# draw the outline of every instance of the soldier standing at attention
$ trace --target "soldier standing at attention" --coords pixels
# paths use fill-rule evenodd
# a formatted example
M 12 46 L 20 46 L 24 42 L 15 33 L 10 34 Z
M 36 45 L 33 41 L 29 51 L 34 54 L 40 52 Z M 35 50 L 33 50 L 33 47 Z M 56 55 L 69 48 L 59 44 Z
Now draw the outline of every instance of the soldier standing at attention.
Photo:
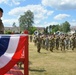
M 61 51 L 64 50 L 65 52 L 65 37 L 66 36 L 62 35 L 60 37 L 60 45 Z
M 71 45 L 73 51 L 75 48 L 75 37 L 73 33 L 71 40 Z
M 30 35 L 30 42 L 32 42 L 32 35 Z
M 1 18 L 3 15 L 3 10 L 4 9 L 0 8 L 0 34 L 4 34 L 4 26 L 2 22 Z
M 59 47 L 59 43 L 60 37 L 57 35 L 55 39 L 56 48 L 58 51 Z
M 69 43 L 69 37 L 66 33 L 65 38 L 65 47 L 68 51 Z
M 45 38 L 45 45 L 47 51 L 49 47 L 49 39 L 47 35 Z
M 50 39 L 49 39 L 50 51 L 53 52 L 55 41 L 55 40 L 53 35 L 51 35 Z
M 40 53 L 41 48 L 41 44 L 42 40 L 40 36 L 39 34 L 36 40 L 37 40 L 37 52 Z

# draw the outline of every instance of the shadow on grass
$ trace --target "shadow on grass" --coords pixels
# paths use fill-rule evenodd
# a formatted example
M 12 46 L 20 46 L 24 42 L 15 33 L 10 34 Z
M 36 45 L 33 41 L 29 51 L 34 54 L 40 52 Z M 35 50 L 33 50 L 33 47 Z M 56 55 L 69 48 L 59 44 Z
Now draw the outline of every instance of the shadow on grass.
M 24 70 L 24 67 L 20 67 L 20 70 Z
M 32 65 L 32 63 L 33 62 L 29 61 L 29 65 Z
M 18 67 L 22 70 L 24 70 L 24 64 L 22 63 L 21 65 L 20 63 Z M 29 61 L 29 65 L 33 64 L 31 63 L 33 62 Z
M 40 72 L 45 72 L 47 70 L 41 69 L 37 70 L 39 69 L 29 69 L 29 71 Z

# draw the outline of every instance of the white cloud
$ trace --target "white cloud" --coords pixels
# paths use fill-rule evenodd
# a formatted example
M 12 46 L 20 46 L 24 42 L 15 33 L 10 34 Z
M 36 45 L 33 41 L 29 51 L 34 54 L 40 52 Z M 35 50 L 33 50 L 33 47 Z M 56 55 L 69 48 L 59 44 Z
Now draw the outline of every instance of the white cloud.
M 20 3 L 20 1 L 14 0 L 12 0 L 12 4 L 19 5 Z
M 34 12 L 35 16 L 37 14 L 39 18 L 40 15 L 40 17 L 45 14 L 50 15 L 54 12 L 52 11 L 50 11 L 44 8 L 43 6 L 39 5 L 27 5 L 29 6 L 19 7 L 15 8 L 10 11 L 9 14 L 10 15 L 16 15 L 17 16 L 22 14 L 28 10 L 32 10 L 30 11 Z
M 8 0 L 0 0 L 0 4 L 3 3 L 7 3 Z
M 19 27 L 18 20 L 16 19 L 6 19 L 8 20 L 4 19 L 3 22 L 4 26 L 7 27 L 12 27 L 12 26 L 15 21 L 17 27 L 18 25 Z
M 60 23 L 56 22 L 52 21 L 54 22 L 45 22 L 42 24 L 37 24 L 34 26 L 39 27 L 46 27 L 50 25 L 56 25 Z
M 76 20 L 73 19 L 70 23 L 71 26 L 76 26 Z
M 74 20 L 73 18 L 72 22 L 76 22 L 75 18 Z
M 3 19 L 3 22 L 5 26 L 12 26 L 13 22 L 16 22 L 16 25 L 19 25 L 18 20 L 21 14 L 22 16 L 24 13 L 25 12 L 28 10 L 31 10 L 34 14 L 34 24 L 35 26 L 40 24 L 42 21 L 46 19 L 53 14 L 54 11 L 51 11 L 50 9 L 50 11 L 46 9 L 41 5 L 29 5 L 27 6 L 21 7 L 17 7 L 9 11 L 8 14 L 11 18 L 12 15 L 14 17 L 10 19 L 6 18 L 8 19 Z M 14 18 L 15 16 L 15 20 Z
M 54 11 L 51 11 L 47 12 L 47 14 L 48 16 L 52 14 Z
M 30 10 L 34 13 L 35 23 L 36 24 L 40 23 L 41 21 L 47 18 L 49 17 L 47 16 L 51 16 L 49 15 L 53 14 L 54 11 L 51 11 L 50 9 L 50 11 L 44 8 L 43 6 L 39 5 L 27 5 L 29 6 L 19 7 L 15 8 L 11 10 L 8 14 L 11 16 L 11 15 L 15 16 L 20 17 L 20 15 L 23 15 L 25 11 L 26 12 L 28 10 Z
M 49 6 L 54 8 L 63 10 L 64 8 L 64 10 L 71 9 L 76 9 L 76 0 L 42 0 L 42 4 L 45 6 Z
M 59 14 L 55 16 L 54 19 L 56 20 L 60 20 L 64 19 L 68 17 L 70 17 L 70 15 L 66 14 Z
M 20 3 L 21 2 L 26 0 L 0 0 L 0 4 L 3 3 L 11 6 L 15 5 L 19 5 Z

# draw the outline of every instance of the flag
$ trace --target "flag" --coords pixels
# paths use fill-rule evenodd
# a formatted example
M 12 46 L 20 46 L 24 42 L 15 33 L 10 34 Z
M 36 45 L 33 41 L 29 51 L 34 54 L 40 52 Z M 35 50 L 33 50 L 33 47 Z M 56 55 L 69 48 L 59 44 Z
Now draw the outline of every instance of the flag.
M 18 35 L 15 34 L 11 35 L 0 35 L 0 74 L 3 75 L 7 72 L 17 63 L 21 56 L 21 54 L 23 50 L 24 46 L 25 48 L 25 43 L 27 39 L 26 38 L 27 35 Z

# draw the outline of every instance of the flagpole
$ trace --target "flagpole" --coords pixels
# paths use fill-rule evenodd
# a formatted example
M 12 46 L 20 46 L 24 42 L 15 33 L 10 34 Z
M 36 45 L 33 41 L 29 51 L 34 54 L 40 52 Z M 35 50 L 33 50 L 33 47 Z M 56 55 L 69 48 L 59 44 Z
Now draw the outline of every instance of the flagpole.
M 24 75 L 29 75 L 29 56 L 28 45 L 29 45 L 28 42 L 28 35 L 26 37 L 25 47 L 24 54 L 25 59 L 24 62 Z M 25 34 L 28 34 L 28 32 L 29 31 L 24 31 Z

